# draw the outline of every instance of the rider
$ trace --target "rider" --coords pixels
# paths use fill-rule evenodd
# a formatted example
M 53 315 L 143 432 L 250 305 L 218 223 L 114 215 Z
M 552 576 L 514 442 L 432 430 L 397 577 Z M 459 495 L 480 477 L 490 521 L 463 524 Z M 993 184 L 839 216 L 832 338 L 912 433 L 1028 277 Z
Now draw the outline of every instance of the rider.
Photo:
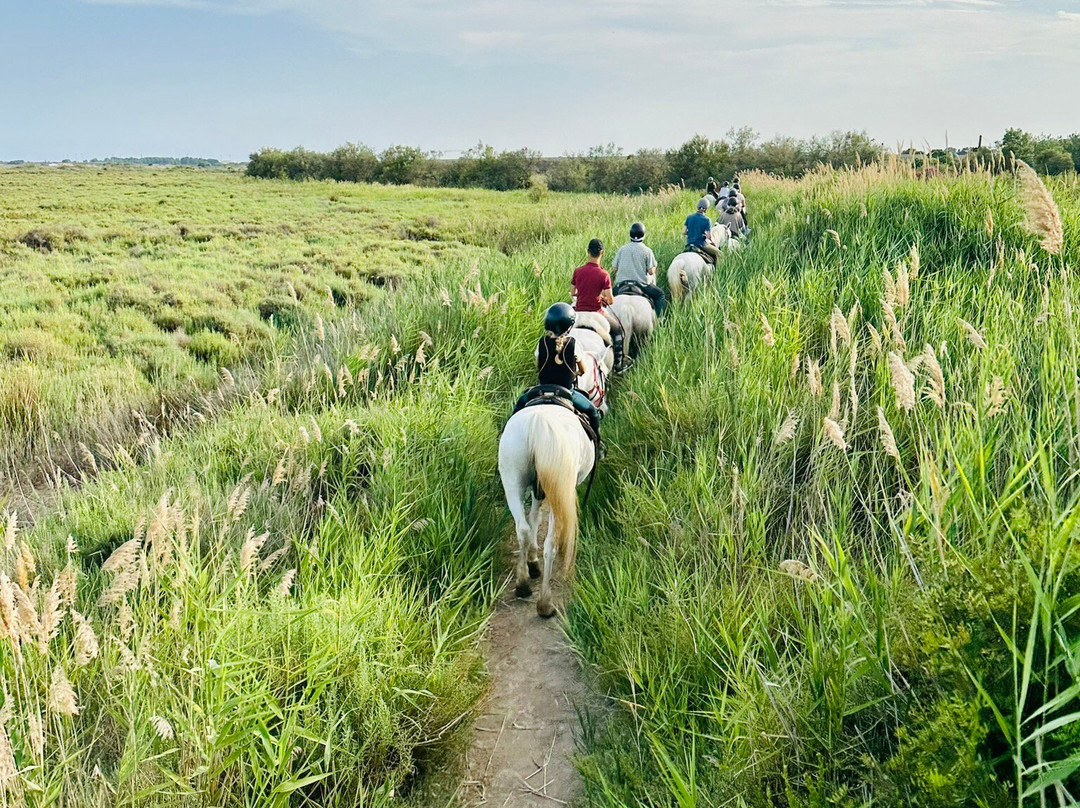
M 634 222 L 630 229 L 630 242 L 620 247 L 614 257 L 612 265 L 616 273 L 613 294 L 621 294 L 620 286 L 635 284 L 652 303 L 657 315 L 663 314 L 666 306 L 666 298 L 663 291 L 655 284 L 657 263 L 653 250 L 644 244 L 645 228 L 642 222 Z
M 720 203 L 719 209 L 720 213 L 717 220 L 718 224 L 726 225 L 731 235 L 736 237 L 744 235 L 746 227 L 744 217 L 740 210 L 736 196 L 731 196 L 727 199 Z
M 696 213 L 690 215 L 685 222 L 684 232 L 687 240 L 687 249 L 702 253 L 714 263 L 719 257 L 719 251 L 709 238 L 712 223 L 706 213 L 708 209 L 708 202 L 705 198 L 698 201 Z
M 571 290 L 576 299 L 575 307 L 578 312 L 595 312 L 601 314 L 609 323 L 612 346 L 614 351 L 615 372 L 622 372 L 629 367 L 623 352 L 623 330 L 621 321 L 604 306 L 613 304 L 613 298 L 610 275 L 599 263 L 605 251 L 601 239 L 595 238 L 588 243 L 588 262 L 574 270 L 571 280 Z
M 577 410 L 586 415 L 595 433 L 599 436 L 600 412 L 586 395 L 576 387 L 576 379 L 586 371 L 576 354 L 576 340 L 569 333 L 575 322 L 575 311 L 569 304 L 559 302 L 549 307 L 544 320 L 545 334 L 538 343 L 536 354 L 539 385 L 554 385 L 567 390 Z M 532 396 L 535 388 L 531 388 L 519 398 L 515 411 L 519 410 Z
M 739 210 L 743 217 L 744 223 L 747 221 L 746 206 L 746 200 L 741 190 L 739 182 L 736 180 L 732 188 L 739 204 Z
M 720 190 L 714 178 L 710 176 L 707 183 L 706 190 L 706 197 L 711 197 L 714 205 L 720 200 Z

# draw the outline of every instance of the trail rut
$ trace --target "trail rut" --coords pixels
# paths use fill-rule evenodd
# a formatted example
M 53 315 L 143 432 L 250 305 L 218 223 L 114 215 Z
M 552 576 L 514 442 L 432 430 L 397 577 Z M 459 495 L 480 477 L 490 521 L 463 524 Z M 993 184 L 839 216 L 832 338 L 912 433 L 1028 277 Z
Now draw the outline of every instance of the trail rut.
M 585 683 L 581 668 L 567 642 L 558 619 L 544 620 L 536 615 L 534 599 L 519 600 L 509 591 L 501 600 L 491 621 L 486 650 L 492 688 L 474 727 L 474 736 L 467 753 L 463 804 L 469 808 L 533 808 L 575 804 L 582 791 L 581 778 L 573 764 L 580 727 L 579 710 L 593 710 L 597 703 Z

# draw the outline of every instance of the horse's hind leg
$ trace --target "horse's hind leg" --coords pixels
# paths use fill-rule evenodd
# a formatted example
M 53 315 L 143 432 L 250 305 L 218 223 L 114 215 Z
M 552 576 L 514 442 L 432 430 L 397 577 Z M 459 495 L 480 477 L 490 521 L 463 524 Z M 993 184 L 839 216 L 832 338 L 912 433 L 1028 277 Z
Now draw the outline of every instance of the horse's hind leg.
M 524 505 L 524 490 L 516 491 L 506 490 L 508 506 L 514 519 L 518 544 L 518 555 L 516 567 L 516 581 L 515 594 L 519 597 L 528 597 L 532 592 L 528 577 L 527 560 L 531 545 L 535 547 L 535 534 L 532 520 L 526 513 Z
M 545 514 L 549 517 L 547 523 L 548 527 L 544 545 L 544 566 L 540 589 L 540 593 L 537 603 L 537 613 L 542 617 L 552 617 L 555 612 L 552 602 L 552 579 L 554 562 L 556 554 L 555 538 L 556 530 L 556 522 L 554 512 L 549 506 L 542 511 L 542 515 Z M 544 523 L 543 517 L 540 524 Z
M 542 501 L 533 496 L 531 505 L 528 515 L 528 519 L 530 527 L 527 552 L 527 566 L 529 578 L 534 580 L 540 576 L 541 572 L 539 558 L 537 538 L 538 524 Z

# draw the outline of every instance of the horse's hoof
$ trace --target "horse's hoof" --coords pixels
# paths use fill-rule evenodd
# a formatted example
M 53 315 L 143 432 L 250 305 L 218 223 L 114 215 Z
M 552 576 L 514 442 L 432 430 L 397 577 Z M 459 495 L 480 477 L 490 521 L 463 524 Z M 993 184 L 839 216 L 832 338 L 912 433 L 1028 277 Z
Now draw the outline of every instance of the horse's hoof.
M 519 582 L 515 588 L 515 595 L 519 598 L 526 598 L 532 595 L 532 591 L 531 586 L 526 582 Z
M 541 568 L 538 562 L 529 561 L 528 564 L 528 573 L 530 578 L 535 580 L 539 578 L 541 574 Z
M 537 614 L 542 618 L 550 618 L 554 616 L 556 612 L 555 608 L 549 603 L 545 603 L 537 602 Z

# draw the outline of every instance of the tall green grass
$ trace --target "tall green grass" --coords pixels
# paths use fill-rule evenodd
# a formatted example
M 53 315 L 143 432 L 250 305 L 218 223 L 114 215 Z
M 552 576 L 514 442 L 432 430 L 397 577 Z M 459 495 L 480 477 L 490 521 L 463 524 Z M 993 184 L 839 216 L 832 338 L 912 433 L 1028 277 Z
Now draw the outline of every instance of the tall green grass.
M 427 775 L 447 765 L 486 683 L 477 644 L 501 580 L 506 521 L 495 469 L 496 438 L 515 394 L 529 379 L 532 352 L 547 304 L 568 295 L 568 278 L 591 234 L 534 238 L 530 224 L 520 243 L 449 259 L 379 300 L 320 323 L 309 313 L 291 339 L 272 342 L 264 362 L 220 377 L 219 387 L 199 400 L 207 423 L 167 439 L 151 432 L 76 489 L 63 487 L 56 509 L 26 532 L 13 523 L 0 556 L 5 587 L 21 610 L 3 614 L 0 669 L 6 688 L 0 708 L 0 773 L 6 801 L 30 805 L 365 805 L 424 804 Z M 614 242 L 637 217 L 661 230 L 678 217 L 681 199 L 669 196 L 578 200 L 603 238 Z M 535 227 L 564 214 L 538 205 Z M 514 226 L 490 239 L 509 239 Z
M 571 635 L 621 707 L 585 758 L 591 804 L 604 806 L 1065 805 L 1080 791 L 1080 669 L 1077 663 L 1076 457 L 1080 407 L 1078 333 L 1070 270 L 1078 258 L 1075 180 L 1054 186 L 1066 220 L 1066 255 L 1048 257 L 1022 227 L 1023 211 L 1011 177 L 978 173 L 926 180 L 897 169 L 873 167 L 851 172 L 821 172 L 796 185 L 758 176 L 746 179 L 756 230 L 750 247 L 720 269 L 709 287 L 670 317 L 621 391 L 609 426 L 610 454 L 599 501 L 584 524 L 578 588 L 570 616 Z M 914 373 L 917 402 L 909 411 L 894 391 L 889 351 Z M 890 331 L 888 301 L 898 324 Z

